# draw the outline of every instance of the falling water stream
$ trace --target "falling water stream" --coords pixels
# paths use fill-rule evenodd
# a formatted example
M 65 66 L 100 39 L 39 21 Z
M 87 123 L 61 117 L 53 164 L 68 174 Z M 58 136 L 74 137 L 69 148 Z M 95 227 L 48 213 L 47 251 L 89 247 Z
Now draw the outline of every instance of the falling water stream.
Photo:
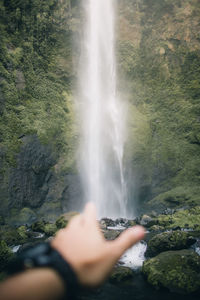
M 125 131 L 125 117 L 124 108 L 118 97 L 116 84 L 117 80 L 116 75 L 115 38 L 115 0 L 83 0 L 83 7 L 85 23 L 83 29 L 83 37 L 81 43 L 80 84 L 80 89 L 79 93 L 81 113 L 81 131 L 82 139 L 81 146 L 80 171 L 85 197 L 85 201 L 92 201 L 96 204 L 99 217 L 126 217 L 127 193 L 126 183 L 124 177 L 123 157 L 124 153 Z

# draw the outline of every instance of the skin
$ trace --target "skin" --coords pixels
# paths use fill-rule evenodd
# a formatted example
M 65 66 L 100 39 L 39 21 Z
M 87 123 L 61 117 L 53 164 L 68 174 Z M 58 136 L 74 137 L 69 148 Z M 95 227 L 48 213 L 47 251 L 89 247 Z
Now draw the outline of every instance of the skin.
M 114 265 L 125 251 L 144 237 L 145 233 L 144 227 L 136 226 L 126 230 L 114 241 L 106 241 L 101 232 L 97 221 L 95 208 L 92 203 L 88 203 L 85 208 L 83 214 L 74 217 L 66 228 L 59 231 L 51 243 L 52 245 L 74 269 L 81 285 L 88 287 L 96 287 L 104 281 L 110 273 Z M 35 269 L 24 272 L 9 279 L 0 285 L 0 291 L 1 299 L 9 300 L 13 299 L 18 300 L 33 300 L 31 299 L 44 300 L 58 299 L 64 294 L 64 286 L 62 281 L 55 271 L 47 268 L 45 269 Z

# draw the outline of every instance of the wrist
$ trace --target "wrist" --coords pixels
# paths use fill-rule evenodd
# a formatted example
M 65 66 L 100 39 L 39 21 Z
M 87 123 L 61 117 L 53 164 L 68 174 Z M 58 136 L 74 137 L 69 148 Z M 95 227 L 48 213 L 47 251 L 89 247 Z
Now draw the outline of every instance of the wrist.
M 42 243 L 21 253 L 12 267 L 12 270 L 14 273 L 26 270 L 32 270 L 36 268 L 50 269 L 59 277 L 63 284 L 68 295 L 71 299 L 75 299 L 78 291 L 80 287 L 78 282 L 77 277 L 74 271 L 68 262 L 64 259 L 60 253 L 56 250 L 48 243 Z

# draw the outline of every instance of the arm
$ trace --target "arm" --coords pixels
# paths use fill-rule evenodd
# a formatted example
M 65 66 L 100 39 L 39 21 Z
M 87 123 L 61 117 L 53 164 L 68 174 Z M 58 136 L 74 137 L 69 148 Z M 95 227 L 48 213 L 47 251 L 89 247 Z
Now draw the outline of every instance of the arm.
M 86 207 L 84 213 L 78 216 L 74 217 L 66 228 L 59 231 L 55 238 L 52 241 L 52 245 L 62 256 L 65 260 L 69 262 L 75 271 L 81 285 L 86 286 L 94 287 L 102 283 L 109 274 L 113 266 L 125 251 L 144 237 L 144 227 L 136 226 L 125 231 L 114 241 L 106 241 L 101 232 L 96 217 L 95 208 L 93 204 L 89 203 Z M 52 269 L 33 269 L 35 270 L 28 271 L 7 280 L 0 288 L 1 296 L 3 291 L 4 299 L 7 300 L 13 299 L 30 300 L 35 299 L 39 300 L 52 299 L 58 299 L 64 292 L 64 285 L 58 275 Z
M 60 299 L 63 294 L 65 289 L 62 281 L 59 276 L 56 272 L 49 268 L 43 268 L 37 269 L 29 270 L 12 277 L 1 284 L 0 289 L 1 300 L 49 300 Z

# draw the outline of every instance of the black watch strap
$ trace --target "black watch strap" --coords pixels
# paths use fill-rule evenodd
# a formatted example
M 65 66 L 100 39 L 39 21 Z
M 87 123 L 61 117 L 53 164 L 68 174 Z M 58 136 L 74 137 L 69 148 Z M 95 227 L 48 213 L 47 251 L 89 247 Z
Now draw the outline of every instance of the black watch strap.
M 66 294 L 70 296 L 67 297 L 70 299 L 76 299 L 78 291 L 80 290 L 80 285 L 78 281 L 77 277 L 74 271 L 68 262 L 65 260 L 63 258 L 57 250 L 52 249 L 52 253 L 51 253 L 53 260 L 52 258 L 52 262 L 53 262 L 51 267 L 58 273 L 64 282 L 66 291 Z
M 66 292 L 65 299 L 76 299 L 77 295 L 81 288 L 81 286 L 78 281 L 78 279 L 73 269 L 70 264 L 66 261 L 58 251 L 51 247 L 50 243 L 41 243 L 33 247 L 28 249 L 21 252 L 18 256 L 15 261 L 12 261 L 8 270 L 10 274 L 14 274 L 28 269 L 34 268 L 49 267 L 55 270 L 59 275 L 63 281 L 65 286 Z

